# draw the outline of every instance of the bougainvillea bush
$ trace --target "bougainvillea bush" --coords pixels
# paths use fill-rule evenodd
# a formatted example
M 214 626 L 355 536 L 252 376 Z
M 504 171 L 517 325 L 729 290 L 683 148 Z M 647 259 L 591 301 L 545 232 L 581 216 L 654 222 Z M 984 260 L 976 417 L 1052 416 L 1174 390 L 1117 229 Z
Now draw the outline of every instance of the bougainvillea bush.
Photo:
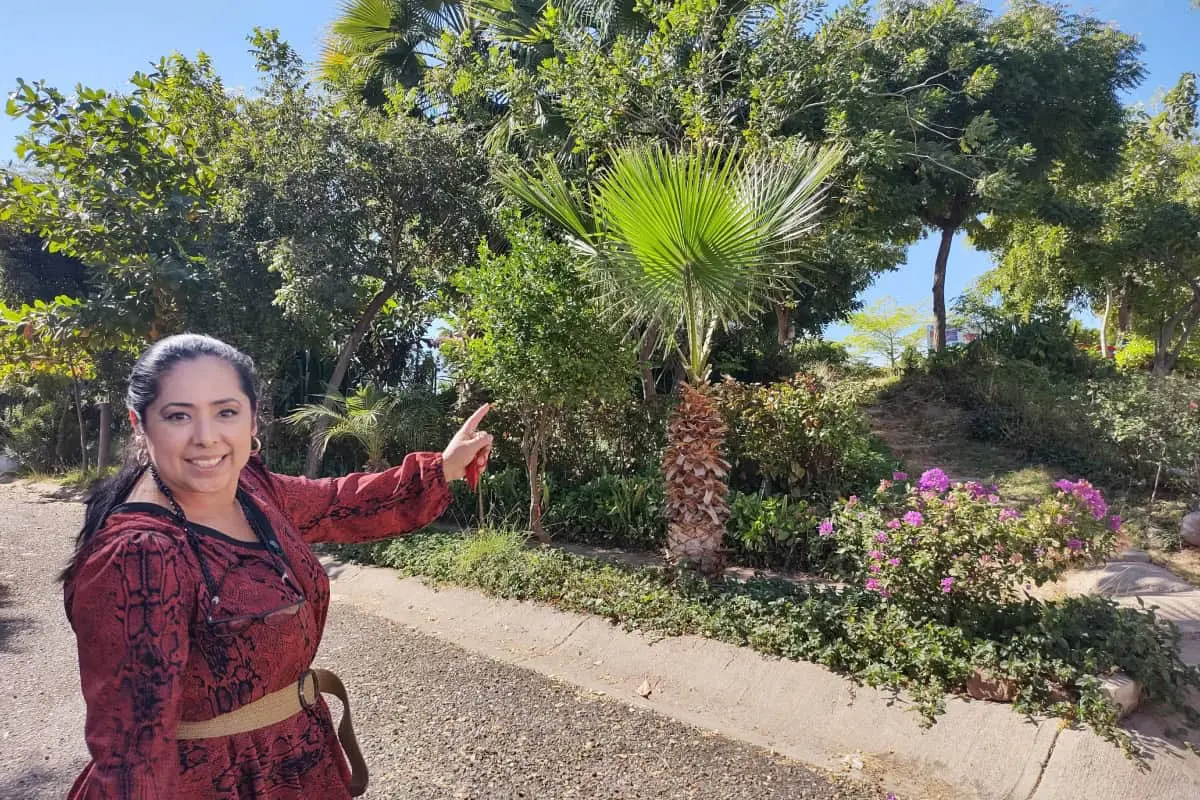
M 914 482 L 901 472 L 882 482 L 869 502 L 853 496 L 836 506 L 830 518 L 820 522 L 819 534 L 836 540 L 842 553 L 857 566 L 857 577 L 864 589 L 929 618 L 952 623 L 969 609 L 978 610 L 981 605 L 996 606 L 1020 596 L 1023 590 L 1057 579 L 1067 568 L 1099 562 L 1113 551 L 1121 517 L 1110 514 L 1101 492 L 1085 481 L 1059 481 L 1052 496 L 1019 510 L 1004 503 L 994 488 L 972 482 L 952 484 L 941 470 L 931 469 Z

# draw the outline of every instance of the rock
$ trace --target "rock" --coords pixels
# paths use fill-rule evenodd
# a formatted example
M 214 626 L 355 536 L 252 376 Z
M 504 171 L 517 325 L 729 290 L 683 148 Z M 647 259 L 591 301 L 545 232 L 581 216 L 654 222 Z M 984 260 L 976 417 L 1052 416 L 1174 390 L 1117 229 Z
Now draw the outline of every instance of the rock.
M 1185 515 L 1181 523 L 1181 538 L 1187 544 L 1193 547 L 1200 548 L 1200 511 L 1196 511 Z
M 20 469 L 20 464 L 12 458 L 4 454 L 0 453 L 0 475 L 14 475 L 18 473 Z
M 984 701 L 1010 703 L 1015 699 L 1018 687 L 1015 681 L 996 677 L 982 670 L 977 668 L 967 682 L 966 691 L 971 698 Z
M 1120 716 L 1124 717 L 1134 712 L 1139 707 L 1141 696 L 1141 684 L 1122 672 L 1118 672 L 1101 680 L 1101 687 L 1108 697 L 1120 710 Z
M 647 698 L 652 692 L 652 688 L 650 683 L 647 679 L 637 688 L 637 693 L 644 698 Z

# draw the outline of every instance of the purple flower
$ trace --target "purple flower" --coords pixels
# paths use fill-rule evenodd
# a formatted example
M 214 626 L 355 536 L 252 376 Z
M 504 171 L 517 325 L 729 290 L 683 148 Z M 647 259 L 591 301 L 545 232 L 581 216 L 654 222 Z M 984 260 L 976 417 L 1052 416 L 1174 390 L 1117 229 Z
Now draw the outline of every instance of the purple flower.
M 1000 500 L 999 496 L 995 494 L 989 494 L 987 497 L 988 503 L 994 505 L 999 504 Z
M 901 528 L 903 523 L 898 519 L 893 519 L 885 523 L 889 529 L 896 530 Z
M 870 591 L 878 591 L 881 585 L 878 579 L 872 578 L 866 581 L 865 588 Z
M 818 532 L 821 537 L 827 537 L 833 534 L 834 530 L 833 522 L 827 519 L 819 523 Z
M 892 595 L 891 591 L 885 588 L 880 591 L 881 596 L 886 599 L 891 597 Z
M 897 471 L 893 472 L 892 479 L 895 481 L 908 481 L 908 476 L 905 472 Z
M 872 550 L 868 552 L 868 555 L 872 560 L 879 561 L 883 560 L 885 558 L 885 554 L 878 550 Z
M 908 511 L 903 517 L 903 522 L 914 527 L 920 527 L 924 521 L 923 515 L 917 511 Z
M 886 796 L 885 800 L 899 800 L 898 796 L 893 792 L 889 791 Z
M 947 576 L 940 581 L 941 589 L 943 593 L 950 593 L 955 582 L 955 577 Z
M 989 490 L 980 483 L 974 481 L 967 483 L 966 487 L 972 500 L 977 500 L 987 495 Z
M 901 562 L 898 557 L 894 557 L 889 559 L 887 563 L 891 566 L 899 566 Z
M 1075 487 L 1075 484 L 1070 481 L 1062 478 L 1053 485 L 1062 492 L 1067 494 L 1071 494 Z
M 881 565 L 877 563 L 872 563 L 869 567 L 869 571 L 872 573 L 877 573 L 881 571 Z
M 1110 517 L 1110 529 L 1115 532 L 1119 532 L 1123 523 L 1122 516 L 1115 514 Z
M 1099 520 L 1104 518 L 1108 510 L 1107 504 L 1104 499 L 1101 492 L 1093 487 L 1088 481 L 1082 479 L 1073 483 L 1067 480 L 1061 480 L 1055 483 L 1055 487 L 1065 494 L 1071 495 L 1082 501 L 1089 509 L 1094 519 Z
M 1019 513 L 1015 510 L 1011 508 L 1005 508 L 1000 511 L 999 518 L 1000 522 L 1007 522 L 1019 519 Z
M 940 493 L 944 493 L 949 489 L 950 483 L 948 478 L 942 470 L 935 468 L 929 470 L 922 474 L 918 484 L 919 488 L 925 490 L 932 490 Z
M 1083 543 L 1078 538 L 1072 538 L 1067 541 L 1067 545 L 1070 550 L 1075 551 L 1080 551 L 1083 547 Z
M 876 533 L 875 537 L 875 541 L 879 543 L 886 543 L 888 540 L 888 536 L 886 532 L 881 531 Z

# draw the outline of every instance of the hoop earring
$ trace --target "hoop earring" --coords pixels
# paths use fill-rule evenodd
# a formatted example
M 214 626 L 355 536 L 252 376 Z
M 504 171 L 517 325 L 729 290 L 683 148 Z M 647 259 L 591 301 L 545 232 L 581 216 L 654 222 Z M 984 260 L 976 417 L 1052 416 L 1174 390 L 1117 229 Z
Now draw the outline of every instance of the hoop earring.
M 135 439 L 135 459 L 139 466 L 146 467 L 150 465 L 151 461 L 146 443 L 144 438 L 140 436 Z
M 252 448 L 249 455 L 255 455 L 261 452 L 262 448 L 262 443 L 260 438 L 256 434 L 252 436 Z

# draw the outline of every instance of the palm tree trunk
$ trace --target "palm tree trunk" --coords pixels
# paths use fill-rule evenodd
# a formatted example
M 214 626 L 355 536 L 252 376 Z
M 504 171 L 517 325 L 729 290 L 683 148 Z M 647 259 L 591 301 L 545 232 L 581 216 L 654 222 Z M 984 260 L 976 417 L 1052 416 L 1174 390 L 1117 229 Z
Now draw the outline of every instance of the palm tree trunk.
M 332 374 L 325 387 L 323 404 L 328 408 L 330 402 L 328 398 L 337 392 L 345 376 L 352 358 L 362 340 L 374 319 L 396 290 L 395 286 L 389 283 L 383 287 L 369 303 L 343 345 Z M 305 473 L 305 477 L 314 478 L 320 465 L 321 455 L 320 441 L 329 421 L 319 418 L 314 425 L 309 444 Z
M 727 430 L 718 408 L 706 390 L 682 384 L 681 401 L 673 412 L 669 424 L 668 446 L 664 458 L 669 557 L 679 563 L 696 567 L 705 574 L 714 575 L 722 571 L 727 560 L 723 543 L 726 523 L 729 517 L 726 480 L 730 466 L 720 455 Z

